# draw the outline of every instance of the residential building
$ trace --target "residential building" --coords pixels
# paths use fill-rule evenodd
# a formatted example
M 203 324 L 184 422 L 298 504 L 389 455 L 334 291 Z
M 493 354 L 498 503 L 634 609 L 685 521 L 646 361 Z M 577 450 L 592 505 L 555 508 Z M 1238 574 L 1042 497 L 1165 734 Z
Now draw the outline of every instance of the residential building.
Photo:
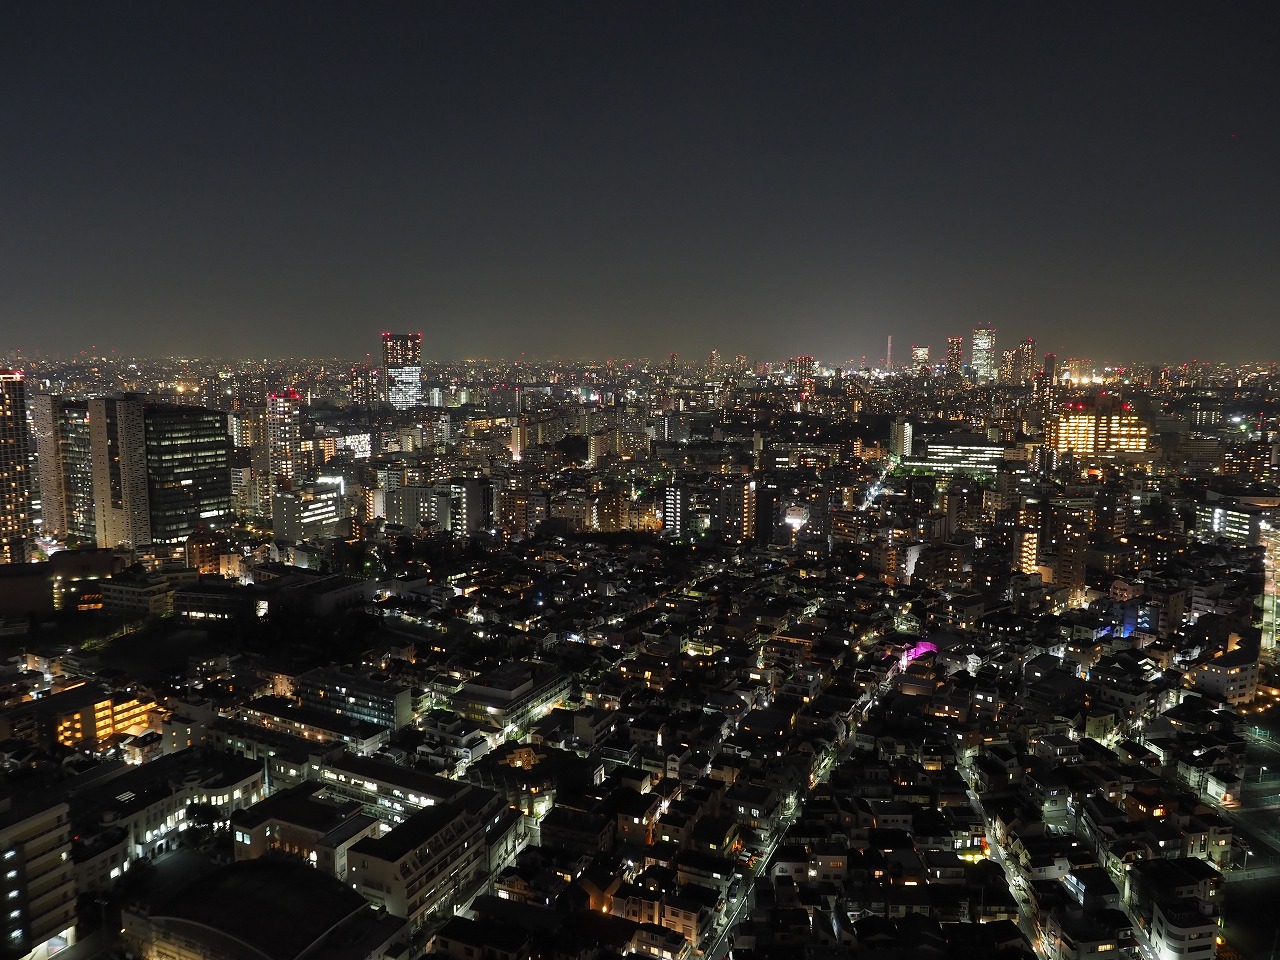
M 0 801 L 0 889 L 4 891 L 4 953 L 34 960 L 46 960 L 75 941 L 77 917 L 77 893 L 75 868 L 71 858 L 72 834 L 68 804 L 42 796 L 18 801 L 6 794 Z
M 31 498 L 31 482 L 28 458 L 28 429 L 25 384 L 23 373 L 0 368 L 0 564 L 24 563 L 28 558 L 34 534 Z

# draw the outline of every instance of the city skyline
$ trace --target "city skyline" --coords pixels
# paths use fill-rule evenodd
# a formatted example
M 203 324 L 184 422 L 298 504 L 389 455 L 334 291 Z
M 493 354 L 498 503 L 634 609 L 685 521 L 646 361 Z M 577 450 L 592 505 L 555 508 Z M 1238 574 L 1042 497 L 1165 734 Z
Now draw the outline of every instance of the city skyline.
M 629 8 L 472 6 L 274 9 L 233 6 L 212 10 L 139 5 L 120 11 L 9 10 L 3 73 L 13 104 L 0 197 L 6 208 L 1 351 L 71 355 L 93 347 L 122 355 L 359 356 L 373 352 L 370 329 L 423 329 L 425 361 L 481 356 L 640 356 L 655 342 L 691 358 L 718 349 L 773 359 L 799 351 L 836 360 L 882 357 L 886 334 L 942 352 L 946 338 L 987 324 L 1066 356 L 1266 360 L 1280 289 L 1269 273 L 1278 204 L 1267 163 L 1276 146 L 1264 36 L 1241 11 L 1009 8 L 991 12 L 749 5 L 722 12 L 672 5 Z

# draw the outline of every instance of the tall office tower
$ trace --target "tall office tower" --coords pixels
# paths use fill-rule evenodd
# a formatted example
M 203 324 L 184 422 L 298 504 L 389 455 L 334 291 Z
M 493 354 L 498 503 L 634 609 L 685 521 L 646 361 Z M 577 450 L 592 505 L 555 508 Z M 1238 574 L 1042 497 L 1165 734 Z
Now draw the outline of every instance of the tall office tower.
M 96 537 L 99 546 L 108 547 L 123 545 L 138 546 L 151 543 L 149 522 L 150 516 L 146 471 L 143 401 L 136 397 L 109 398 L 103 397 L 89 400 L 89 412 Z
M 205 407 L 153 403 L 146 404 L 143 410 L 151 543 L 176 544 L 183 542 L 201 527 L 215 529 L 226 525 L 232 514 L 230 463 L 230 445 L 226 412 Z
M 912 368 L 915 372 L 923 375 L 929 373 L 930 359 L 930 348 L 927 346 L 912 346 L 911 351 L 911 362 Z
M 947 342 L 946 365 L 946 376 L 956 378 L 961 376 L 963 368 L 963 337 L 948 337 Z
M 1026 338 L 1020 342 L 1016 348 L 1013 366 L 1014 382 L 1022 386 L 1031 385 L 1036 373 L 1036 345 L 1034 339 Z
M 28 456 L 28 431 L 24 376 L 20 372 L 0 368 L 0 564 L 25 562 L 34 536 Z
M 976 380 L 982 382 L 996 379 L 998 358 L 996 351 L 996 330 L 992 327 L 982 327 L 973 329 L 971 337 L 971 369 Z
M 42 533 L 50 537 L 73 537 L 89 540 L 96 539 L 94 509 L 90 428 L 88 402 L 68 399 L 56 394 L 36 394 L 31 399 L 32 430 L 36 441 L 37 466 L 41 489 Z
M 302 397 L 295 388 L 268 394 L 265 425 L 269 482 L 268 502 L 273 502 L 274 492 L 279 489 L 287 490 L 302 479 L 301 429 L 302 419 Z
M 148 402 L 134 396 L 93 398 L 88 403 L 96 533 L 99 547 L 182 543 L 200 527 L 215 528 L 225 525 L 231 514 L 230 442 L 225 412 L 202 407 Z
M 388 404 L 397 409 L 408 409 L 422 404 L 422 333 L 402 334 L 383 333 L 382 337 L 383 353 L 383 386 Z
M 892 335 L 888 335 L 887 338 L 885 364 L 886 370 L 893 370 L 892 359 Z

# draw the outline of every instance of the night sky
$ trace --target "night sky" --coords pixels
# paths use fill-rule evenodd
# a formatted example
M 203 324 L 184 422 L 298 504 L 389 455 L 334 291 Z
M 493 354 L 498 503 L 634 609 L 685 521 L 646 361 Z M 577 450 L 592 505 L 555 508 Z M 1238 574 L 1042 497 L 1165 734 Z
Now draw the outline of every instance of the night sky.
M 945 337 L 994 323 L 1002 348 L 1027 335 L 1061 354 L 1120 360 L 1276 359 L 1280 325 L 1280 76 L 1267 4 L 1073 3 L 466 3 L 8 3 L 0 13 L 0 351 L 227 356 L 353 356 L 376 350 L 380 330 L 423 330 L 427 357 L 704 355 L 712 348 L 768 360 L 806 352 L 834 364 L 883 358 L 886 333 L 902 360 L 913 342 L 943 353 Z

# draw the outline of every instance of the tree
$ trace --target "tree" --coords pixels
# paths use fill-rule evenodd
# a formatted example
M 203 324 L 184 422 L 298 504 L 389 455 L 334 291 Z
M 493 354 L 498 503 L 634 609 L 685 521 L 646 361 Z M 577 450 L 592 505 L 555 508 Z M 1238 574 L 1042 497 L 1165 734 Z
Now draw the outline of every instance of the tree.
M 589 452 L 588 439 L 585 435 L 577 434 L 570 434 L 555 443 L 555 448 L 571 461 L 575 463 L 585 463 Z
M 200 803 L 190 803 L 187 808 L 186 816 L 189 824 L 195 827 L 206 829 L 212 829 L 217 825 L 220 815 L 218 808 L 210 804 Z

